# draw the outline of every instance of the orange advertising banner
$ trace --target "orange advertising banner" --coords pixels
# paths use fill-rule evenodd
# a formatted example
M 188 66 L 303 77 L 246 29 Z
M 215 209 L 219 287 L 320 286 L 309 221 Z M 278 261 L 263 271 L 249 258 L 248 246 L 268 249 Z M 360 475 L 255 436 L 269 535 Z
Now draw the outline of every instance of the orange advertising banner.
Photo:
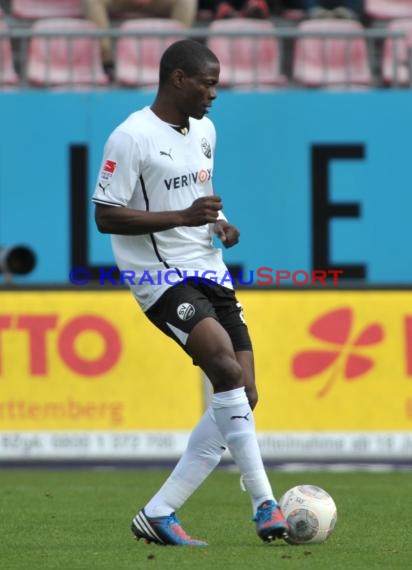
M 254 345 L 260 401 L 256 411 L 257 429 L 270 432 L 305 430 L 310 431 L 337 431 L 412 430 L 412 291 L 329 291 L 274 291 L 257 294 L 251 291 L 241 291 L 238 296 L 242 302 Z
M 202 414 L 205 391 L 200 371 L 177 345 L 154 327 L 142 313 L 129 292 L 125 291 L 21 291 L 0 293 L 0 458 L 57 457 L 177 457 L 184 450 L 189 433 Z M 244 289 L 238 292 L 254 345 L 257 382 L 260 398 L 255 414 L 260 446 L 266 458 L 412 457 L 412 291 L 282 291 L 278 290 L 252 291 Z
M 1 292 L 0 298 L 0 430 L 24 431 L 49 430 L 190 430 L 202 412 L 202 386 L 199 372 L 179 347 L 154 327 L 141 311 L 129 292 Z

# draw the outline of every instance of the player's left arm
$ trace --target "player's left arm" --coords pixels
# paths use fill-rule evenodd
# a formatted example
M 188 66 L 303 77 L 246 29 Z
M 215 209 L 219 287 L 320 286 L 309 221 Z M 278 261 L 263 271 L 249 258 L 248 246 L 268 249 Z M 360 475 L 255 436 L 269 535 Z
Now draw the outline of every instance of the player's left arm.
M 214 233 L 218 236 L 225 248 L 229 248 L 239 243 L 240 233 L 236 227 L 229 223 L 221 209 L 218 214 L 218 219 L 214 224 L 213 229 Z M 215 153 L 216 139 L 216 133 L 214 125 L 210 122 L 211 130 L 210 136 L 212 143 L 213 157 Z

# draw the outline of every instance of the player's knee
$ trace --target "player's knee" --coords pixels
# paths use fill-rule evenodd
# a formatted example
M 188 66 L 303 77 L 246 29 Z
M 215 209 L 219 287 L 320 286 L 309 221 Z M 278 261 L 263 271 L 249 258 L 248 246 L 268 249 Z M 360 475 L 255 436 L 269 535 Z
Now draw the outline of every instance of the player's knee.
M 210 371 L 208 375 L 214 387 L 215 391 L 226 391 L 237 388 L 242 386 L 242 371 L 241 367 L 234 356 L 226 353 L 219 353 L 210 358 Z

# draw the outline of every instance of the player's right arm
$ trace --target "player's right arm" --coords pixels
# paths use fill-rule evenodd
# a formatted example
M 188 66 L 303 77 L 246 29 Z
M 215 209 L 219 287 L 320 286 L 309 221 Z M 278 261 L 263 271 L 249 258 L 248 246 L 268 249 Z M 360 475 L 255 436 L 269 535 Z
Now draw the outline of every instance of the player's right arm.
M 140 235 L 162 231 L 181 226 L 200 226 L 209 223 L 215 223 L 222 206 L 220 197 L 214 195 L 199 198 L 195 200 L 189 208 L 182 210 L 174 211 L 154 212 L 137 210 L 126 207 L 120 207 L 100 204 L 96 202 L 95 211 L 95 218 L 96 224 L 100 232 L 105 233 L 124 235 Z
M 197 199 L 187 208 L 182 210 L 155 212 L 130 208 L 129 204 L 136 187 L 141 169 L 141 151 L 135 139 L 127 132 L 117 128 L 111 135 L 105 145 L 104 154 L 93 198 L 95 205 L 95 221 L 100 232 L 105 233 L 124 235 L 140 235 L 162 231 L 181 226 L 199 226 L 217 221 L 222 205 L 220 196 L 205 196 Z

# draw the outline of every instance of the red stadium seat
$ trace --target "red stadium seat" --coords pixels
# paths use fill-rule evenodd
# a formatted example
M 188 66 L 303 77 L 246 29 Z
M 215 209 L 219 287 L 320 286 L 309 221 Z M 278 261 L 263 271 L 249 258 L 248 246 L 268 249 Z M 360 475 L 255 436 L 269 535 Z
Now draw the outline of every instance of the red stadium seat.
M 367 43 L 364 38 L 346 39 L 342 38 L 302 37 L 296 40 L 293 61 L 293 78 L 297 83 L 309 87 L 335 87 L 372 86 L 373 80 L 368 57 Z M 328 19 L 304 21 L 298 25 L 299 31 L 304 32 L 324 33 L 343 32 L 347 33 L 362 32 L 362 25 L 356 21 Z
M 243 88 L 277 86 L 285 86 L 286 79 L 280 72 L 280 52 L 276 37 L 266 37 L 248 36 L 248 32 L 274 31 L 274 24 L 268 20 L 260 20 L 241 18 L 224 20 L 216 20 L 209 25 L 209 31 L 224 33 L 228 32 L 228 35 L 211 36 L 208 40 L 208 47 L 216 54 L 220 61 L 221 68 L 219 85 L 223 87 L 239 87 Z M 236 37 L 230 36 L 230 32 L 240 32 L 245 34 Z
M 364 10 L 366 16 L 376 20 L 387 20 L 401 18 L 412 18 L 412 0 L 366 0 Z
M 410 85 L 409 56 L 409 52 L 412 48 L 412 19 L 404 19 L 402 20 L 395 20 L 389 23 L 387 27 L 387 31 L 399 31 L 404 32 L 406 37 L 401 39 L 386 39 L 384 43 L 382 62 L 382 73 L 383 79 L 386 84 L 397 85 Z
M 120 31 L 136 32 L 136 38 L 131 36 L 119 38 L 116 51 L 116 81 L 123 86 L 141 86 L 152 87 L 158 85 L 159 62 L 164 50 L 173 42 L 185 38 L 180 33 L 184 27 L 182 23 L 173 19 L 153 18 L 145 18 L 141 19 L 134 19 L 123 22 L 120 26 Z M 161 31 L 176 32 L 173 36 L 156 37 L 156 33 Z M 142 32 L 153 32 L 153 36 L 138 36 Z
M 286 19 L 292 21 L 296 22 L 304 19 L 305 17 L 305 11 L 302 9 L 294 8 L 290 8 L 292 9 L 285 8 L 281 13 L 281 17 Z
M 11 12 L 14 17 L 24 19 L 34 19 L 66 17 L 82 17 L 83 13 L 82 0 L 11 0 Z
M 105 85 L 109 82 L 103 70 L 101 60 L 100 47 L 97 39 L 82 37 L 53 37 L 47 38 L 35 37 L 30 40 L 28 56 L 27 79 L 31 84 L 39 86 L 62 86 L 73 85 L 78 86 Z M 39 20 L 33 24 L 32 31 L 37 32 L 46 31 L 59 33 L 69 31 L 96 30 L 96 25 L 88 20 L 66 18 L 62 19 L 53 19 Z
M 11 44 L 10 40 L 7 38 L 3 38 L 5 39 L 0 39 L 0 86 L 9 85 L 17 85 L 18 81 L 18 77 L 15 71 L 14 67 Z M 7 27 L 4 21 L 0 20 L 0 32 L 7 32 Z

